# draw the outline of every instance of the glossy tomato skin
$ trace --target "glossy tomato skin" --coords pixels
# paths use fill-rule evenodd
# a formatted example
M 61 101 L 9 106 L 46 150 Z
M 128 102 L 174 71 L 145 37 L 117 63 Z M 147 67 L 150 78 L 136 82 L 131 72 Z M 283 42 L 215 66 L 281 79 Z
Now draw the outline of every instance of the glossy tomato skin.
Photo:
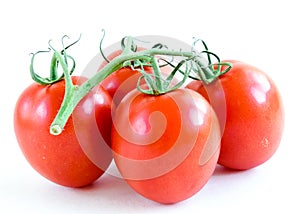
M 90 184 L 100 177 L 109 165 L 112 159 L 112 155 L 109 149 L 111 125 L 111 97 L 101 88 L 95 93 L 89 93 L 78 105 L 69 119 L 62 133 L 58 136 L 54 136 L 49 133 L 50 126 L 59 109 L 64 96 L 65 84 L 64 80 L 53 84 L 45 86 L 35 83 L 26 88 L 20 96 L 15 106 L 14 119 L 14 125 L 16 137 L 20 147 L 25 157 L 34 169 L 49 180 L 60 185 L 71 187 L 81 187 Z M 86 79 L 73 77 L 73 83 L 80 84 Z M 104 122 L 106 126 L 101 125 Z
M 101 82 L 101 86 L 108 92 L 113 99 L 114 102 L 116 106 L 120 103 L 124 96 L 132 90 L 136 88 L 137 86 L 138 79 L 139 79 L 141 75 L 139 71 L 131 69 L 130 67 L 123 67 L 121 68 L 110 75 Z
M 243 170 L 255 167 L 265 162 L 271 158 L 279 146 L 284 126 L 284 110 L 282 101 L 278 89 L 272 80 L 264 72 L 257 68 L 242 62 L 230 60 L 233 65 L 232 69 L 210 85 L 205 86 L 199 82 L 191 82 L 187 87 L 197 91 L 210 101 L 216 100 L 221 93 L 225 93 L 226 107 L 226 121 L 221 143 L 221 150 L 219 160 L 219 164 L 234 169 Z M 223 92 L 219 90 L 215 90 L 215 83 L 221 84 Z M 221 106 L 213 105 L 215 109 L 220 109 Z
M 155 96 L 151 96 L 143 94 L 135 90 L 126 95 L 118 107 L 113 118 L 112 141 L 112 146 L 115 162 L 122 176 L 135 191 L 147 198 L 160 203 L 168 204 L 182 201 L 192 196 L 196 193 L 205 185 L 212 174 L 217 163 L 220 147 L 220 131 L 217 118 L 211 107 L 205 99 L 194 91 L 186 89 L 179 89 L 163 95 Z
M 136 88 L 137 83 L 138 79 L 141 75 L 138 71 L 139 70 L 132 69 L 129 67 L 123 67 L 118 70 L 114 72 L 106 78 L 101 82 L 101 86 L 108 92 L 113 99 L 115 104 L 118 105 L 122 99 L 127 93 Z M 108 54 L 107 59 L 111 61 L 112 60 L 116 57 L 122 54 L 122 50 L 116 50 L 109 55 Z M 107 61 L 103 61 L 100 66 L 98 70 L 102 69 L 104 66 L 108 64 L 108 62 Z M 138 51 L 143 50 L 145 49 L 143 48 L 139 48 Z

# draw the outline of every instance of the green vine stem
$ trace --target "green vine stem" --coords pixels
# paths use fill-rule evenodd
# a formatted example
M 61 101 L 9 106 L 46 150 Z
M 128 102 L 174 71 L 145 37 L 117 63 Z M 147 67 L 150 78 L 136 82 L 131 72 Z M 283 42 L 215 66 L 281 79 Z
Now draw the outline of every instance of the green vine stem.
M 112 73 L 118 69 L 122 67 L 123 63 L 130 60 L 142 59 L 149 60 L 151 56 L 158 55 L 167 55 L 180 56 L 191 57 L 194 55 L 190 52 L 186 52 L 174 51 L 155 49 L 150 49 L 145 51 L 123 54 L 115 58 L 92 77 L 80 86 L 75 86 L 70 79 L 70 76 L 66 65 L 61 54 L 55 51 L 55 54 L 61 64 L 65 75 L 66 83 L 66 87 L 65 96 L 60 109 L 57 115 L 52 123 L 50 127 L 50 133 L 54 135 L 58 135 L 62 132 L 65 125 L 68 119 L 76 106 L 84 96 L 88 93 L 104 79 Z
M 63 71 L 63 76 L 66 82 L 66 85 L 64 98 L 58 113 L 50 126 L 50 133 L 53 135 L 58 135 L 62 132 L 67 121 L 74 109 L 81 99 L 103 80 L 112 73 L 125 65 L 140 64 L 142 76 L 138 82 L 143 78 L 144 78 L 150 90 L 144 90 L 138 85 L 138 89 L 144 93 L 158 95 L 174 90 L 182 86 L 192 70 L 196 73 L 200 74 L 200 79 L 206 83 L 211 82 L 221 74 L 215 72 L 199 54 L 194 50 L 185 52 L 165 49 L 158 47 L 136 52 L 136 50 L 133 37 L 125 37 L 122 41 L 122 45 L 124 45 L 122 54 L 116 57 L 107 64 L 93 76 L 81 85 L 79 86 L 73 84 L 71 78 L 71 73 L 68 69 L 67 59 L 71 59 L 75 66 L 75 60 L 70 56 L 66 54 L 65 48 L 60 52 L 56 51 L 53 47 L 49 45 L 51 50 L 54 51 L 51 67 L 55 70 L 59 62 Z M 177 56 L 185 58 L 177 64 L 167 78 L 163 79 L 161 75 L 160 70 L 156 57 L 157 55 L 162 56 L 170 56 L 175 57 Z M 170 88 L 170 83 L 172 79 L 177 71 L 181 71 L 184 75 L 183 79 L 178 83 Z M 153 73 L 149 74 L 143 70 L 143 65 L 151 65 L 153 69 Z M 48 81 L 48 79 L 42 84 L 50 84 L 55 80 L 61 79 L 52 74 L 53 80 Z M 185 70 L 183 73 L 180 68 L 189 62 L 189 66 L 185 66 Z M 31 70 L 33 70 L 33 58 L 32 60 Z M 207 54 L 211 54 L 207 51 L 206 49 Z M 34 58 L 35 54 L 31 57 Z M 73 71 L 73 65 L 71 71 Z

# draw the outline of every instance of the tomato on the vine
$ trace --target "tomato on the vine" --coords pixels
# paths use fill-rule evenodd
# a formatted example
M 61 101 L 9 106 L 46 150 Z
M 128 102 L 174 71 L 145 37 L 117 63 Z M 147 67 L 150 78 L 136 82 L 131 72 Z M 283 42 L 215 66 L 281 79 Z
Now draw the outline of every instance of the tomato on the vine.
M 141 71 L 137 70 L 142 68 L 136 68 L 134 69 L 128 66 L 119 69 L 111 74 L 107 77 L 101 82 L 101 86 L 108 92 L 113 99 L 113 100 L 116 105 L 117 106 L 126 94 L 137 87 L 138 79 L 142 77 Z M 166 76 L 172 71 L 172 67 L 168 65 L 163 65 L 161 69 L 162 74 Z M 120 55 L 122 52 L 121 50 L 117 50 L 108 56 L 108 60 L 112 60 L 116 57 Z M 153 72 L 151 66 L 144 66 L 144 70 L 148 73 L 152 73 Z M 105 66 L 108 62 L 104 61 L 99 68 L 99 70 Z M 176 84 L 177 82 L 175 78 L 172 80 L 172 84 Z M 144 50 L 144 48 L 138 48 L 138 51 Z M 141 84 L 145 83 L 144 79 L 143 81 L 142 79 Z
M 101 85 L 110 95 L 112 97 L 115 104 L 118 105 L 122 99 L 127 93 L 136 88 L 137 82 L 141 75 L 138 71 L 127 66 L 128 67 L 123 67 L 111 74 L 101 82 Z M 108 55 L 106 60 L 112 60 L 116 57 L 122 54 L 122 50 L 117 50 Z M 100 66 L 98 70 L 99 70 L 109 63 L 107 61 L 103 61 Z M 144 50 L 140 48 L 139 48 L 138 50 Z M 146 68 L 148 71 L 147 67 Z
M 275 84 L 266 73 L 255 67 L 242 62 L 231 60 L 223 62 L 230 62 L 233 66 L 230 71 L 222 75 L 212 83 L 208 84 L 203 84 L 199 81 L 193 81 L 186 87 L 196 91 L 203 95 L 213 106 L 219 118 L 224 118 L 221 114 L 219 110 L 221 108 L 216 101 L 220 99 L 220 94 L 224 94 L 225 100 L 225 111 L 224 132 L 222 138 L 220 155 L 218 163 L 224 166 L 235 169 L 243 170 L 255 167 L 265 162 L 272 157 L 279 146 L 283 130 L 284 120 L 284 111 L 283 106 L 279 92 Z M 216 87 L 217 83 L 222 86 Z
M 137 84 L 138 80 L 141 76 L 140 72 L 136 70 L 134 70 L 129 67 L 122 67 L 110 75 L 101 82 L 101 85 L 110 95 L 112 97 L 115 104 L 118 105 L 126 94 L 137 87 Z
M 207 101 L 200 94 L 188 89 L 178 89 L 167 93 L 155 96 L 153 95 L 147 95 L 135 90 L 126 95 L 117 108 L 113 117 L 112 144 L 113 153 L 115 162 L 122 176 L 133 189 L 145 197 L 160 203 L 175 203 L 187 199 L 199 191 L 207 182 L 214 170 L 218 159 L 220 147 L 220 132 L 218 120 L 213 110 Z
M 111 116 L 111 98 L 103 88 L 99 87 L 96 92 L 90 92 L 77 106 L 68 121 L 63 131 L 59 136 L 55 136 L 49 133 L 49 128 L 61 105 L 64 96 L 65 88 L 65 80 L 61 80 L 57 82 L 49 85 L 42 85 L 37 83 L 33 83 L 23 91 L 18 100 L 15 107 L 14 122 L 15 133 L 20 147 L 24 155 L 33 168 L 43 176 L 55 183 L 65 186 L 72 187 L 80 187 L 90 184 L 100 177 L 111 163 L 112 157 L 110 146 Z M 73 84 L 81 85 L 86 79 L 82 77 L 72 77 Z
M 221 62 L 217 55 L 209 51 L 203 40 L 196 39 L 190 51 L 163 49 L 159 44 L 150 49 L 137 49 L 133 37 L 126 37 L 121 40 L 122 49 L 111 54 L 99 68 L 99 72 L 89 79 L 71 76 L 75 68 L 75 59 L 66 53 L 67 49 L 80 40 L 64 46 L 65 35 L 62 39 L 63 49 L 59 52 L 54 49 L 49 42 L 49 52 L 53 51 L 49 78 L 43 78 L 34 72 L 33 63 L 36 54 L 47 51 L 39 51 L 33 55 L 30 68 L 32 78 L 37 82 L 29 86 L 21 95 L 15 107 L 14 121 L 15 133 L 22 151 L 29 162 L 41 175 L 58 184 L 71 187 L 80 187 L 92 183 L 102 175 L 111 163 L 113 157 L 121 175 L 134 190 L 147 198 L 157 202 L 166 204 L 180 202 L 194 195 L 205 185 L 213 173 L 217 163 L 233 169 L 247 169 L 260 165 L 269 159 L 278 148 L 283 129 L 284 117 L 283 107 L 279 93 L 273 81 L 259 69 L 238 61 L 230 61 L 234 66 L 227 62 Z M 198 73 L 200 81 L 192 81 L 186 88 L 182 88 L 192 71 Z M 200 40 L 206 49 L 198 53 L 195 47 Z M 64 73 L 59 77 L 57 72 L 60 65 Z M 211 57 L 217 59 L 218 63 L 212 63 Z M 207 60 L 203 59 L 202 53 L 207 54 Z M 165 67 L 160 66 L 160 60 L 165 63 Z M 182 78 L 177 80 L 178 71 Z

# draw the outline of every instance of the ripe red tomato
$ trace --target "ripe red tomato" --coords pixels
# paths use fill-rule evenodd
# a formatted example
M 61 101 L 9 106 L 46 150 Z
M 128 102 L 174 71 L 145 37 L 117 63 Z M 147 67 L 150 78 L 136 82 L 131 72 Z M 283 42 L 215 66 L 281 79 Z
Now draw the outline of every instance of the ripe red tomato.
M 133 69 L 129 67 L 123 67 L 118 70 L 114 72 L 111 74 L 101 82 L 101 85 L 110 95 L 112 97 L 115 104 L 117 106 L 126 94 L 137 87 L 138 80 L 141 76 L 142 75 L 137 69 Z M 172 67 L 170 66 L 162 66 L 161 71 L 163 75 L 163 77 L 165 77 L 172 71 Z M 110 54 L 107 58 L 110 60 L 114 59 L 114 58 L 122 53 L 122 50 L 118 50 Z M 145 66 L 144 68 L 147 73 L 152 73 L 153 71 L 151 67 L 149 66 Z M 104 61 L 99 68 L 99 70 L 104 67 L 107 63 L 108 62 Z M 174 85 L 178 82 L 175 78 L 172 80 L 172 84 Z M 138 48 L 138 52 L 139 51 L 145 50 L 142 48 Z M 142 84 L 146 83 L 142 79 L 141 84 Z
M 138 79 L 140 78 L 141 74 L 136 70 L 132 69 L 129 67 L 123 67 L 118 70 L 114 72 L 111 74 L 101 82 L 101 86 L 108 92 L 113 99 L 113 100 L 116 105 L 117 106 L 126 94 L 132 90 L 136 88 Z M 122 50 L 117 50 L 113 52 L 107 57 L 108 60 L 112 60 L 116 57 L 122 54 Z M 99 70 L 109 63 L 105 61 L 100 65 Z M 139 48 L 138 50 L 144 50 L 143 48 Z
M 139 79 L 141 75 L 139 71 L 131 69 L 130 67 L 123 67 L 113 73 L 106 78 L 101 82 L 101 86 L 108 92 L 113 99 L 114 102 L 116 106 L 120 103 L 124 96 L 132 90 L 136 88 L 137 86 L 138 79 Z
M 111 99 L 105 90 L 100 87 L 96 93 L 90 92 L 78 105 L 69 119 L 62 133 L 58 136 L 54 136 L 49 133 L 50 125 L 57 113 L 63 100 L 65 88 L 65 81 L 63 80 L 50 85 L 42 85 L 34 83 L 24 90 L 16 103 L 14 117 L 14 125 L 16 137 L 20 147 L 24 155 L 33 168 L 43 176 L 55 183 L 65 186 L 72 187 L 79 187 L 87 185 L 91 183 L 100 177 L 108 167 L 112 159 L 112 154 L 110 148 L 111 114 Z M 77 77 L 72 77 L 73 83 L 79 85 L 83 83 L 85 79 Z
M 217 117 L 209 104 L 200 94 L 188 89 L 180 89 L 158 96 L 152 96 L 143 94 L 135 90 L 126 95 L 117 108 L 113 118 L 112 141 L 112 147 L 116 164 L 122 176 L 133 189 L 145 197 L 160 203 L 175 203 L 187 199 L 199 191 L 206 183 L 212 174 L 217 163 L 220 147 L 220 131 Z
M 216 101 L 220 99 L 220 94 L 224 94 L 225 98 L 225 112 L 226 114 L 225 127 L 221 143 L 221 150 L 219 160 L 219 164 L 230 168 L 242 170 L 255 167 L 267 161 L 275 152 L 279 146 L 283 130 L 284 122 L 284 111 L 283 106 L 279 92 L 273 81 L 261 70 L 245 63 L 231 60 L 226 62 L 230 62 L 234 65 L 231 70 L 209 85 L 204 85 L 199 81 L 193 81 L 187 87 L 197 91 L 211 102 L 218 116 L 224 118 L 224 115 L 220 115 L 220 107 Z M 217 84 L 222 86 L 216 87 Z

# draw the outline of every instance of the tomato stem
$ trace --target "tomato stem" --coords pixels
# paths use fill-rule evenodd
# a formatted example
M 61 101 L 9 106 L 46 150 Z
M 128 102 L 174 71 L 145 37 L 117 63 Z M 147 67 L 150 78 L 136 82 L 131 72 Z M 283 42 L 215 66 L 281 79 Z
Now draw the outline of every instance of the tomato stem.
M 154 95 L 160 94 L 163 93 L 164 88 L 163 87 L 162 79 L 160 70 L 159 66 L 155 57 L 153 57 L 150 62 L 152 66 L 154 72 L 155 82 L 155 87 L 153 91 Z
M 50 133 L 54 135 L 59 135 L 62 131 L 68 119 L 76 106 L 84 96 L 88 93 L 104 79 L 112 73 L 118 69 L 122 67 L 123 63 L 129 60 L 141 59 L 144 58 L 148 59 L 149 56 L 160 55 L 167 55 L 182 56 L 191 57 L 193 53 L 187 52 L 174 51 L 151 49 L 139 52 L 124 54 L 118 56 L 111 61 L 92 77 L 81 85 L 75 88 L 70 80 L 68 70 L 66 65 L 60 53 L 56 51 L 56 56 L 61 64 L 63 68 L 65 76 L 66 82 L 66 90 L 63 102 L 59 111 L 50 127 Z
M 196 52 L 193 50 L 189 52 L 177 51 L 157 48 L 153 48 L 137 52 L 133 37 L 126 37 L 121 41 L 124 46 L 122 54 L 116 57 L 107 64 L 99 71 L 96 74 L 79 86 L 73 85 L 70 72 L 68 70 L 67 58 L 70 58 L 73 62 L 73 58 L 65 53 L 65 49 L 59 53 L 51 47 L 54 52 L 54 57 L 62 67 L 66 84 L 65 95 L 59 111 L 52 123 L 50 127 L 50 133 L 54 135 L 59 135 L 62 131 L 67 121 L 74 109 L 81 99 L 103 80 L 112 73 L 127 64 L 140 64 L 142 74 L 149 86 L 149 90 L 141 91 L 147 93 L 157 95 L 171 91 L 181 87 L 189 76 L 191 70 L 199 71 L 201 80 L 207 82 L 211 82 L 216 75 L 212 69 L 208 66 L 206 61 Z M 157 55 L 164 56 L 177 56 L 185 58 L 177 64 L 166 80 L 162 78 L 157 60 L 155 57 Z M 184 75 L 183 79 L 173 87 L 169 89 L 169 83 L 179 69 Z M 143 69 L 145 61 L 147 65 L 151 65 L 155 75 L 151 77 Z M 184 73 L 180 68 L 186 64 Z

